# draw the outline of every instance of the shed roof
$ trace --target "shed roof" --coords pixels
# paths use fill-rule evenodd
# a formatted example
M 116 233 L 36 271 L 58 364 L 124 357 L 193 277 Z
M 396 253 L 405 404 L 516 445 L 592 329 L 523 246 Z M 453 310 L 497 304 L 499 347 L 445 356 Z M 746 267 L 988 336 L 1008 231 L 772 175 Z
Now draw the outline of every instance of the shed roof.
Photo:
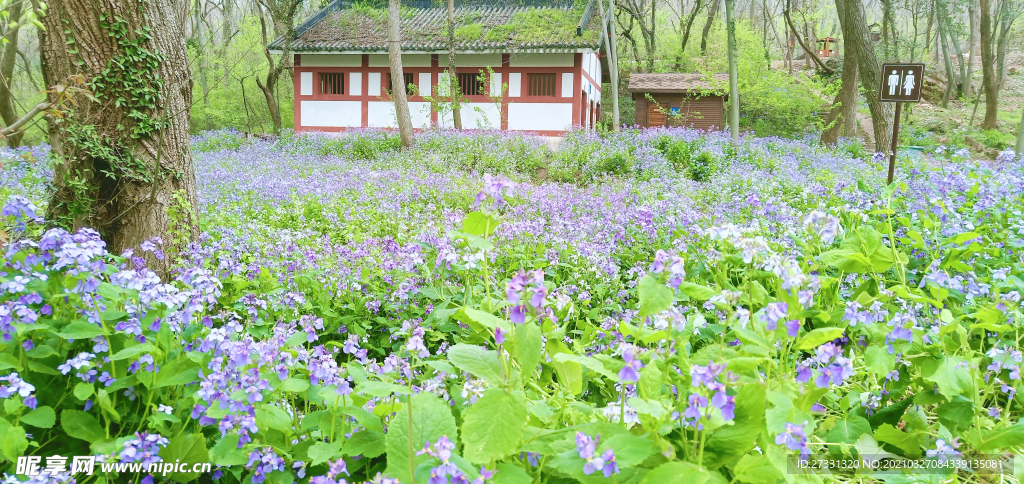
M 727 73 L 716 73 L 710 76 L 699 73 L 633 73 L 629 78 L 628 91 L 632 93 L 640 92 L 661 93 L 690 93 L 711 91 L 721 95 L 725 94 L 724 86 L 729 80 Z
M 573 51 L 600 48 L 600 17 L 591 0 L 586 2 L 552 2 L 544 6 L 529 5 L 509 6 L 467 3 L 455 9 L 456 29 L 456 50 L 460 52 Z M 335 0 L 296 29 L 296 37 L 291 46 L 293 52 L 387 52 L 387 9 L 348 4 L 346 0 Z M 402 8 L 401 28 L 403 52 L 448 52 L 447 9 L 431 6 L 426 8 Z M 270 44 L 271 51 L 280 51 L 285 45 L 284 37 L 279 37 Z

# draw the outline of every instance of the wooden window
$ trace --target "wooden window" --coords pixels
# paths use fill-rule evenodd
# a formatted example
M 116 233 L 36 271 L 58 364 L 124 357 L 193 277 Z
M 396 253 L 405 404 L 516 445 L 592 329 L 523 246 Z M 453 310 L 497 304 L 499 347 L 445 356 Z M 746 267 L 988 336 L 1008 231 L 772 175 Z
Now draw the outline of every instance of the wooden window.
M 479 77 L 479 73 L 458 73 L 458 79 L 462 95 L 467 96 L 485 95 L 485 91 L 484 82 Z
M 344 73 L 320 73 L 320 94 L 325 94 L 340 95 L 345 94 L 345 90 Z
M 556 96 L 556 74 L 552 73 L 530 73 L 528 76 L 528 96 Z
M 404 79 L 404 84 L 406 88 L 406 95 L 413 95 L 414 93 L 413 89 L 409 86 L 415 84 L 414 77 L 415 75 L 412 73 L 403 73 Z M 392 93 L 394 89 L 392 78 L 391 74 L 387 74 L 388 82 L 388 86 L 387 90 Z

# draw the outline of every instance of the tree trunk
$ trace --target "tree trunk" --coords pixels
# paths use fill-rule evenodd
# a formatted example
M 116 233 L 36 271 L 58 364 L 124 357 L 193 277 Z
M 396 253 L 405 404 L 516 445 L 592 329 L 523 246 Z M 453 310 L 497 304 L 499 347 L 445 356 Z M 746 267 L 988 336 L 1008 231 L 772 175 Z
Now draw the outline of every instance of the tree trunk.
M 932 29 L 935 17 L 934 7 L 933 9 L 930 9 L 925 31 L 925 44 L 922 53 L 922 59 L 926 58 L 930 51 L 932 36 Z
M 966 74 L 966 67 L 963 59 L 962 52 L 956 32 L 951 29 L 946 30 L 947 35 L 952 42 L 953 50 L 957 58 L 959 70 L 959 80 L 957 84 L 957 93 L 963 93 L 963 83 L 965 82 Z M 947 26 L 952 26 L 952 23 L 947 12 L 946 18 Z
M 940 10 L 938 30 L 940 41 L 941 51 L 943 59 L 943 65 L 946 71 L 947 85 L 942 100 L 942 108 L 948 108 L 948 103 L 952 96 L 954 87 L 957 83 L 950 59 L 948 44 L 947 23 L 942 19 L 943 15 Z
M 727 53 L 728 61 L 730 91 L 729 100 L 729 122 L 733 144 L 738 144 L 739 140 L 739 97 L 738 86 L 736 28 L 734 14 L 735 0 L 725 0 L 726 6 Z
M 857 128 L 856 111 L 857 97 L 859 92 L 857 84 L 857 57 L 856 44 L 847 43 L 844 52 L 841 88 L 836 97 L 827 119 L 826 126 L 830 126 L 821 134 L 821 143 L 828 145 L 834 145 L 838 140 L 841 131 L 845 137 L 855 137 Z M 843 16 L 844 12 L 839 1 L 837 1 L 837 11 L 839 16 Z
M 893 117 L 893 105 L 880 103 L 878 90 L 881 82 L 881 66 L 875 53 L 870 31 L 867 24 L 861 0 L 836 0 L 844 5 L 844 12 L 842 29 L 848 46 L 852 41 L 857 53 L 858 72 L 872 118 L 876 151 L 888 152 L 890 143 Z
M 707 49 L 707 42 L 711 27 L 720 7 L 721 0 L 711 0 L 711 7 L 706 21 L 702 30 L 702 35 L 700 49 L 701 47 L 701 56 L 705 56 Z
M 459 100 L 461 92 L 461 88 L 459 84 L 457 71 L 455 49 L 454 5 L 454 0 L 448 0 L 448 32 L 449 54 L 449 74 L 451 103 L 452 105 L 453 125 L 455 129 L 462 130 L 462 124 L 460 104 Z
M 656 20 L 657 0 L 651 0 L 650 23 L 650 27 L 649 32 L 645 33 L 645 46 L 647 53 L 647 58 L 648 72 L 655 72 L 656 43 L 657 39 L 656 34 Z
M 1022 114 L 1020 123 L 1018 129 L 1017 138 L 1015 148 L 1016 156 L 1024 158 L 1024 110 L 1022 110 Z
M 691 29 L 696 17 L 703 5 L 703 0 L 695 0 L 695 3 L 691 12 L 687 17 L 681 41 L 681 54 L 685 54 L 685 50 L 691 33 Z M 681 6 L 681 12 L 682 10 L 682 4 Z
M 177 2 L 170 0 L 84 2 L 75 0 L 51 0 L 42 22 L 46 28 L 40 34 L 41 65 L 46 86 L 64 83 L 73 75 L 81 74 L 95 86 L 95 101 L 82 99 L 70 115 L 51 124 L 50 140 L 55 152 L 63 158 L 55 168 L 55 189 L 48 208 L 48 220 L 71 228 L 92 227 L 99 232 L 114 254 L 139 247 L 142 242 L 158 237 L 171 246 L 180 246 L 198 234 L 196 184 L 189 142 L 189 126 L 192 85 L 181 17 L 176 17 Z M 141 252 L 153 270 L 167 276 L 170 260 L 159 260 L 147 252 Z M 183 214 L 176 221 L 169 218 L 167 210 L 177 206 Z M 77 53 L 71 53 L 70 38 Z
M 18 36 L 20 28 L 16 26 L 7 28 L 4 37 L 6 41 L 0 59 L 0 116 L 5 126 L 10 126 L 18 121 L 19 117 L 15 108 L 14 96 L 11 90 L 16 59 L 18 52 Z M 17 1 L 10 5 L 9 14 L 9 19 L 16 21 L 21 19 L 24 1 Z M 10 147 L 20 146 L 24 131 L 19 131 L 5 138 Z
M 995 70 L 996 64 L 995 48 L 993 35 L 992 16 L 990 0 L 980 0 L 979 14 L 980 21 L 981 59 L 983 79 L 983 88 L 985 96 L 985 115 L 982 125 L 982 129 L 995 129 L 997 125 L 998 105 L 998 81 Z
M 388 46 L 392 84 L 395 88 L 392 93 L 394 100 L 402 147 L 407 149 L 412 147 L 414 140 L 413 129 L 404 81 L 401 53 L 400 10 L 401 5 L 400 0 L 389 0 L 388 19 Z
M 614 31 L 615 19 L 614 0 L 609 0 L 609 7 L 608 16 L 607 18 L 603 4 L 603 0 L 599 0 L 598 4 L 602 22 L 602 29 L 606 42 L 607 61 L 609 65 L 609 71 L 612 108 L 612 129 L 617 132 L 620 131 L 619 102 L 618 93 L 619 89 L 618 78 L 618 74 L 617 52 L 615 46 L 615 40 Z M 606 18 L 610 20 L 605 24 Z
M 809 47 L 796 31 L 796 28 L 792 20 L 791 15 L 792 6 L 788 0 L 784 17 L 791 30 L 794 34 L 799 44 L 804 51 L 805 55 L 805 69 L 810 67 L 811 59 L 824 73 L 831 73 L 835 71 L 825 65 L 823 61 L 817 56 L 816 52 Z M 809 38 L 808 31 L 808 23 L 804 22 L 805 37 Z
M 973 66 L 976 61 L 977 23 L 977 10 L 975 0 L 968 0 L 969 28 L 969 34 L 968 57 L 966 74 L 963 83 L 964 97 L 969 100 L 973 98 Z
M 226 54 L 232 37 L 234 34 L 233 22 L 234 10 L 234 0 L 222 0 L 222 37 L 221 41 L 222 45 L 222 52 Z

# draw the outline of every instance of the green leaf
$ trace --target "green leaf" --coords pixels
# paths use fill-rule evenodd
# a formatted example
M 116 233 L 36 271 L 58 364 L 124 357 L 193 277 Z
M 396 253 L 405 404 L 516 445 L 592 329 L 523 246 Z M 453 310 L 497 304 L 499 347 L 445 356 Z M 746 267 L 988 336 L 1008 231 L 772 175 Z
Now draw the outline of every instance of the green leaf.
M 466 344 L 458 344 L 451 347 L 448 352 L 448 360 L 455 366 L 479 378 L 483 379 L 492 386 L 499 386 L 504 383 L 501 367 L 496 351 L 483 349 L 479 346 Z
M 603 363 L 595 358 L 591 357 L 582 356 L 570 353 L 558 353 L 553 356 L 552 361 L 562 363 L 567 361 L 579 363 L 582 366 L 613 380 L 619 380 L 616 372 L 606 369 Z
M 908 455 L 920 455 L 920 447 L 917 442 L 915 437 L 907 433 L 900 431 L 890 424 L 886 423 L 879 426 L 875 431 L 873 436 L 876 441 L 892 445 L 900 449 Z
M 63 331 L 57 333 L 58 336 L 70 340 L 90 339 L 96 336 L 107 334 L 102 327 L 95 324 L 83 321 L 76 321 L 63 328 Z
M 847 418 L 837 421 L 832 429 L 828 432 L 827 437 L 828 442 L 833 443 L 843 443 L 852 444 L 856 442 L 861 435 L 872 432 L 871 426 L 867 420 L 858 416 L 851 416 Z
M 224 466 L 245 465 L 248 461 L 248 453 L 243 449 L 239 449 L 237 445 L 240 437 L 238 434 L 229 433 L 218 440 L 217 444 L 210 450 L 210 457 L 213 464 Z
M 288 338 L 284 343 L 284 347 L 288 347 L 301 346 L 305 344 L 308 340 L 308 336 L 306 332 L 300 332 L 295 333 Z
M 491 484 L 532 484 L 533 480 L 531 476 L 521 467 L 517 465 L 509 463 L 499 463 L 496 467 L 498 471 L 491 480 Z
M 19 372 L 23 370 L 20 360 L 15 356 L 11 354 L 7 353 L 0 353 L 0 370 L 11 368 L 13 368 Z
M 611 437 L 603 441 L 600 447 L 601 451 L 609 449 L 614 449 L 617 462 L 620 467 L 632 467 L 638 465 L 651 456 L 653 449 L 653 442 L 649 439 L 626 433 L 622 433 Z
M 719 292 L 711 288 L 690 282 L 685 282 L 685 281 L 680 284 L 679 291 L 691 298 L 701 301 L 705 301 L 719 294 Z
M 184 357 L 180 357 L 159 370 L 156 377 L 156 383 L 151 387 L 154 389 L 170 386 L 185 385 L 197 381 L 199 369 L 198 364 Z
M 94 394 L 94 388 L 93 384 L 83 382 L 79 382 L 75 387 L 73 391 L 74 396 L 81 400 L 85 400 Z
M 175 437 L 171 438 L 169 444 L 164 448 L 160 450 L 159 454 L 165 462 L 175 462 L 179 460 L 182 462 L 197 463 L 210 462 L 209 454 L 205 444 L 206 440 L 202 434 L 182 434 Z M 184 484 L 195 481 L 201 474 L 198 472 L 176 472 L 166 476 L 170 479 L 178 482 Z
M 410 393 L 410 389 L 407 387 L 391 383 L 375 381 L 366 381 L 356 386 L 356 393 L 372 396 L 381 397 L 396 395 L 405 395 Z
M 974 383 L 969 372 L 965 361 L 951 356 L 946 356 L 939 360 L 930 358 L 924 360 L 920 367 L 925 380 L 934 383 L 938 386 L 939 393 L 948 398 L 952 398 L 969 391 L 973 391 Z
M 536 323 L 528 322 L 517 326 L 514 330 L 514 339 L 513 343 L 512 354 L 519 363 L 525 375 L 530 375 L 540 362 L 542 357 L 542 336 L 540 328 Z
M 454 318 L 470 326 L 476 331 L 481 331 L 485 328 L 492 331 L 499 326 L 506 330 L 510 330 L 510 323 L 507 321 L 492 314 L 473 308 L 463 307 L 453 314 Z
M 1024 444 L 1024 421 L 1019 421 L 1014 424 L 985 432 L 981 443 L 977 450 L 985 452 L 996 451 Z
M 864 353 L 865 366 L 877 377 L 883 377 L 893 370 L 895 363 L 895 355 L 890 355 L 882 346 L 869 346 Z
M 500 388 L 489 388 L 478 401 L 466 410 L 462 430 L 462 437 L 464 444 L 464 457 L 472 463 L 483 464 L 505 457 L 518 448 L 527 419 L 526 397 L 524 392 L 518 391 L 507 393 Z
M 280 390 L 288 392 L 293 392 L 300 393 L 306 391 L 310 387 L 310 383 L 308 379 L 290 378 L 285 380 L 281 383 Z
M 705 466 L 710 469 L 717 469 L 727 462 L 732 461 L 744 455 L 752 450 L 756 444 L 756 440 L 765 421 L 765 404 L 766 400 L 765 387 L 756 383 L 749 383 L 740 387 L 735 399 L 735 417 L 732 425 L 721 427 L 711 435 L 706 444 L 704 460 Z
M 54 410 L 48 406 L 41 406 L 36 409 L 22 416 L 19 422 L 39 428 L 51 428 L 55 423 L 56 418 Z
M 829 328 L 820 328 L 812 330 L 799 340 L 796 348 L 800 350 L 807 350 L 816 348 L 825 343 L 841 337 L 844 332 L 843 328 L 837 328 L 831 327 Z
M 672 290 L 652 277 L 648 275 L 642 278 L 639 284 L 639 295 L 640 309 L 638 317 L 643 318 L 650 315 L 657 314 L 670 308 L 674 300 L 674 295 Z
M 281 430 L 286 432 L 291 430 L 293 425 L 292 419 L 285 410 L 278 406 L 274 405 L 262 405 L 255 410 L 255 420 L 258 427 L 265 431 L 269 429 Z
M 387 473 L 404 484 L 411 484 L 414 471 L 418 465 L 430 459 L 428 455 L 415 456 L 415 452 L 422 449 L 427 442 L 434 442 L 442 436 L 446 436 L 455 443 L 459 435 L 454 418 L 448 405 L 433 394 L 423 392 L 412 396 L 406 403 L 411 407 L 404 408 L 390 421 L 385 439 L 387 466 Z M 410 456 L 410 446 L 413 452 Z M 410 469 L 410 459 L 413 464 Z M 410 409 L 412 416 L 410 421 Z
M 152 344 L 148 343 L 145 343 L 125 348 L 110 357 L 111 361 L 119 361 L 144 353 L 151 352 L 154 348 Z
M 341 452 L 352 457 L 361 455 L 367 458 L 375 458 L 385 453 L 385 434 L 379 431 L 371 430 L 363 430 L 352 435 L 345 443 Z
M 749 453 L 740 458 L 733 470 L 738 481 L 755 484 L 772 484 L 785 478 L 786 457 L 776 445 L 770 445 L 763 454 Z
M 20 426 L 14 427 L 5 418 L 0 418 L 0 453 L 10 461 L 13 462 L 27 450 L 29 444 L 26 436 L 26 432 L 24 428 Z
M 106 438 L 106 433 L 95 418 L 91 415 L 83 411 L 68 409 L 64 409 L 61 414 L 61 425 L 64 430 L 69 436 L 89 442 L 99 441 Z
M 488 237 L 498 226 L 500 222 L 489 215 L 478 211 L 469 213 L 463 220 L 462 225 L 462 231 L 466 233 L 482 237 Z
M 380 417 L 360 407 L 347 406 L 339 409 L 341 413 L 352 417 L 356 419 L 357 423 L 367 429 L 383 432 L 383 426 Z
M 935 411 L 939 418 L 941 424 L 949 429 L 958 430 L 966 430 L 972 426 L 975 413 L 974 404 L 972 400 L 961 395 L 957 395 L 948 402 L 938 406 Z
M 342 452 L 343 444 L 340 440 L 332 443 L 322 442 L 317 442 L 310 447 L 307 454 L 311 461 L 310 464 L 315 466 L 326 462 L 331 459 L 339 457 Z
M 640 482 L 640 484 L 703 484 L 708 481 L 710 476 L 708 472 L 702 469 L 695 464 L 687 462 L 677 462 L 666 462 L 651 470 Z

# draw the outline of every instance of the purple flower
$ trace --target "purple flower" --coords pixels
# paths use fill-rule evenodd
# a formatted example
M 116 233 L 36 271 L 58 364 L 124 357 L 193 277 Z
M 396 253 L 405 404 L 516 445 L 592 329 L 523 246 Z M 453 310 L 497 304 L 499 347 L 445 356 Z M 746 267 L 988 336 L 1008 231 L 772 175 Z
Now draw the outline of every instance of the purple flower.
M 632 350 L 626 350 L 623 354 L 623 359 L 626 363 L 624 367 L 619 371 L 618 375 L 620 380 L 627 383 L 634 383 L 640 380 L 639 370 L 643 368 L 642 362 L 637 358 L 635 358 Z
M 495 327 L 494 339 L 496 344 L 501 345 L 505 342 L 505 332 L 499 327 Z
M 595 454 L 598 443 L 600 439 L 600 434 L 593 438 L 581 432 L 577 432 L 575 438 L 576 448 L 580 458 L 587 459 L 591 457 Z
M 785 428 L 785 432 L 777 435 L 775 439 L 776 445 L 784 445 L 791 450 L 799 451 L 801 459 L 805 460 L 809 457 L 810 451 L 807 445 L 807 437 L 804 431 L 804 427 L 807 423 L 806 420 L 803 424 L 799 425 L 787 422 Z

